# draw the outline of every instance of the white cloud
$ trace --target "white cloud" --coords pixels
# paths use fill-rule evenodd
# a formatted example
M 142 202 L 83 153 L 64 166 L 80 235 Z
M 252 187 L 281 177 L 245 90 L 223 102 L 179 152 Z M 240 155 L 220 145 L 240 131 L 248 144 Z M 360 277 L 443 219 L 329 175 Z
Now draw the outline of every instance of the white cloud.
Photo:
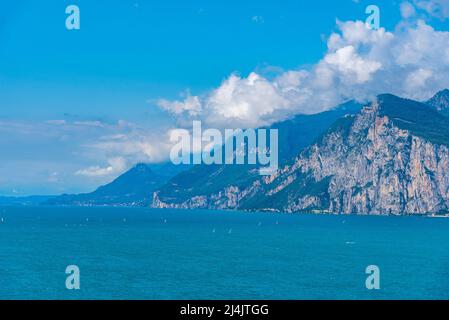
M 169 139 L 169 133 L 167 129 L 156 130 L 139 126 L 135 124 L 124 121 L 119 121 L 117 125 L 102 131 L 103 135 L 98 136 L 83 144 L 81 150 L 82 154 L 85 159 L 90 159 L 90 162 L 108 163 L 104 165 L 90 166 L 77 171 L 75 175 L 80 175 L 91 178 L 112 177 L 119 175 L 137 163 L 158 163 L 168 160 L 170 151 L 172 145 Z
M 331 53 L 326 56 L 324 61 L 331 67 L 336 69 L 341 75 L 343 81 L 351 83 L 361 84 L 369 81 L 374 73 L 380 69 L 382 65 L 380 62 L 363 59 L 356 51 L 352 45 L 351 45 L 338 49 L 335 53 Z
M 198 97 L 192 96 L 187 92 L 187 96 L 184 101 L 169 101 L 164 99 L 160 99 L 157 103 L 161 108 L 174 114 L 178 115 L 186 113 L 192 116 L 200 115 L 202 109 L 200 101 Z
M 92 154 L 102 154 L 106 158 L 111 156 L 118 155 L 127 159 L 129 163 L 145 162 L 146 163 L 157 163 L 168 159 L 171 145 L 169 141 L 169 135 L 164 130 L 164 134 L 147 132 L 144 130 L 134 130 L 125 134 L 120 134 L 100 137 L 99 140 L 85 146 L 91 150 Z
M 437 91 L 449 86 L 449 32 L 435 30 L 423 20 L 414 21 L 410 20 L 406 23 L 401 22 L 393 33 L 382 28 L 375 30 L 370 29 L 361 21 L 337 22 L 339 31 L 331 34 L 327 42 L 328 50 L 320 61 L 307 68 L 282 72 L 271 80 L 255 72 L 250 73 L 246 78 L 233 73 L 217 88 L 200 96 L 189 96 L 183 101 L 167 102 L 159 105 L 181 119 L 202 119 L 206 125 L 222 128 L 229 127 L 255 127 L 267 125 L 299 113 L 308 114 L 323 111 L 349 99 L 368 100 L 381 93 L 391 93 L 401 96 L 421 100 L 428 98 Z M 411 17 L 411 12 L 402 12 L 406 16 Z
M 59 125 L 65 125 L 66 123 L 66 121 L 64 120 L 49 120 L 45 121 L 46 124 Z
M 72 124 L 79 126 L 96 127 L 105 127 L 106 125 L 100 121 L 76 121 Z
M 169 159 L 170 144 L 167 128 L 151 128 L 126 121 L 108 122 L 86 119 L 75 120 L 66 120 L 32 121 L 0 120 L 0 144 L 5 151 L 2 155 L 2 163 L 0 167 L 0 192 L 11 193 L 1 189 L 1 185 L 6 185 L 10 188 L 14 187 L 26 193 L 39 193 L 43 194 L 88 192 L 94 190 L 98 185 L 107 183 L 137 163 L 156 163 Z
M 263 122 L 266 117 L 274 113 L 277 109 L 284 108 L 288 108 L 289 101 L 283 95 L 279 86 L 275 83 L 271 82 L 255 73 L 251 73 L 247 78 L 242 78 L 234 74 L 224 81 L 221 86 L 212 92 L 208 98 L 205 105 L 206 111 L 205 117 L 207 122 L 211 124 L 231 121 L 237 124 L 244 123 L 249 126 L 256 126 Z
M 415 90 L 419 90 L 424 87 L 425 87 L 426 83 L 432 76 L 432 71 L 428 69 L 426 69 L 420 68 L 415 71 L 410 73 L 407 78 L 405 82 L 405 83 L 407 87 L 410 91 Z
M 116 157 L 118 158 L 113 158 L 108 160 L 108 166 L 104 167 L 96 166 L 92 166 L 85 169 L 80 170 L 76 172 L 76 175 L 81 175 L 89 177 L 99 177 L 116 175 L 120 173 L 126 169 L 127 165 L 125 159 L 121 157 Z

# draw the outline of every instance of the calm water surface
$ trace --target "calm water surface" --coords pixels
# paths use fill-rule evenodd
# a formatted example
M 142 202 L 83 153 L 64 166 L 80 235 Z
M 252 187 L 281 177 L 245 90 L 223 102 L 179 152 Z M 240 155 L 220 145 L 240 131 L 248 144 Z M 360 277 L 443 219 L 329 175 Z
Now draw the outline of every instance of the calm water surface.
M 5 299 L 427 299 L 449 299 L 449 219 L 414 217 L 382 217 L 267 214 L 211 211 L 197 211 L 120 208 L 40 208 L 0 208 L 0 285 L 0 298 Z M 65 288 L 65 268 L 69 265 L 78 265 L 81 271 L 81 291 L 70 291 Z M 367 290 L 365 286 L 365 267 L 373 264 L 379 266 L 381 273 L 381 290 Z

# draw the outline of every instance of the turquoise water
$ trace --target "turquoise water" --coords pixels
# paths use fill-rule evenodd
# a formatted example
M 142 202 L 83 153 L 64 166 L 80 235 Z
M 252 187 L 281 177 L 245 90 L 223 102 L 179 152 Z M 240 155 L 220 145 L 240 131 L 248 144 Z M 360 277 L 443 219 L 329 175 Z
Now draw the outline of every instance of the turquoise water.
M 118 208 L 0 208 L 0 217 L 4 218 L 0 225 L 0 298 L 7 299 L 235 299 L 449 299 L 449 219 L 413 217 L 387 217 L 255 214 L 231 212 L 167 210 Z M 79 266 L 81 273 L 81 291 L 70 291 L 65 288 L 65 267 L 73 264 Z M 365 286 L 365 267 L 373 264 L 379 266 L 381 273 L 381 290 L 367 290 Z

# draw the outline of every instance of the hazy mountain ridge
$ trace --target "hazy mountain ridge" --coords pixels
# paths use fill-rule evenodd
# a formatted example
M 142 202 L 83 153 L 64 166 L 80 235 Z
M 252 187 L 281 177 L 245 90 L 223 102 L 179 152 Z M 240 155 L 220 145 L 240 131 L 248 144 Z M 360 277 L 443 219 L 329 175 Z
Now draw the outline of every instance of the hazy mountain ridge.
M 23 197 L 19 196 L 15 197 L 11 196 L 6 197 L 0 196 L 0 205 L 3 206 L 35 206 L 47 201 L 55 197 L 56 196 L 25 196 Z
M 120 176 L 110 183 L 100 187 L 92 193 L 69 195 L 63 195 L 52 198 L 42 203 L 46 205 L 62 205 L 85 206 L 146 206 L 150 205 L 152 191 L 161 186 L 168 180 L 183 170 L 187 170 L 187 166 L 176 166 L 170 163 L 163 164 L 138 164 Z
M 426 102 L 426 103 L 434 108 L 438 111 L 445 116 L 449 116 L 449 89 L 446 89 L 439 92 L 433 97 Z
M 217 192 L 197 194 L 180 202 L 175 197 L 171 199 L 159 191 L 155 191 L 152 206 L 157 207 L 261 210 L 295 212 L 304 211 L 340 213 L 375 214 L 421 214 L 449 212 L 449 120 L 436 111 L 434 106 L 396 97 L 391 95 L 380 95 L 377 101 L 367 106 L 355 116 L 347 116 L 337 120 L 317 142 L 303 150 L 295 160 L 282 168 L 272 176 L 255 179 L 247 185 L 243 184 L 237 185 L 230 183 Z M 442 101 L 441 97 L 446 96 L 443 90 L 433 101 Z

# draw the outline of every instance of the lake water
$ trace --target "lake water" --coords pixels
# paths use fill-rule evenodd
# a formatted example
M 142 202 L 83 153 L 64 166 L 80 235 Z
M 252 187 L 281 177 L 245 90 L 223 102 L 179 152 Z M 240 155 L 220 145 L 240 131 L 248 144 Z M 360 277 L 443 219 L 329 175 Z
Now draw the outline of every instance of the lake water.
M 293 215 L 184 210 L 163 210 L 136 208 L 0 208 L 0 277 L 0 298 L 5 299 L 449 299 L 449 219 L 414 217 L 392 217 Z M 78 265 L 81 275 L 81 290 L 67 290 L 65 286 L 67 265 Z M 380 269 L 380 290 L 367 290 L 365 268 L 369 265 L 377 265 Z

